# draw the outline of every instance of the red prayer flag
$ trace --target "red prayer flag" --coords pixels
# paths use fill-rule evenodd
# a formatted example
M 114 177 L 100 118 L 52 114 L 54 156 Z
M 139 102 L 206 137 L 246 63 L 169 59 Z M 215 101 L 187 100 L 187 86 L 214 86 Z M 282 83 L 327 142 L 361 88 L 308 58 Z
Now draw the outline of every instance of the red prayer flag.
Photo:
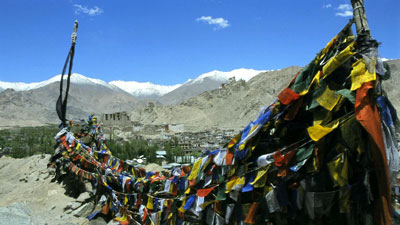
M 199 189 L 197 192 L 197 196 L 200 197 L 205 197 L 211 193 L 211 192 L 216 186 L 213 187 L 205 189 Z
M 287 166 L 295 154 L 296 152 L 296 150 L 291 151 L 284 155 L 281 154 L 280 150 L 278 150 L 273 156 L 275 165 L 279 167 L 282 167 Z
M 293 101 L 299 98 L 301 96 L 289 88 L 285 88 L 278 96 L 278 98 L 282 104 L 287 105 L 291 103 Z
M 285 116 L 284 118 L 286 121 L 290 121 L 294 119 L 302 106 L 303 106 L 303 98 L 299 98 L 289 107 L 288 111 Z

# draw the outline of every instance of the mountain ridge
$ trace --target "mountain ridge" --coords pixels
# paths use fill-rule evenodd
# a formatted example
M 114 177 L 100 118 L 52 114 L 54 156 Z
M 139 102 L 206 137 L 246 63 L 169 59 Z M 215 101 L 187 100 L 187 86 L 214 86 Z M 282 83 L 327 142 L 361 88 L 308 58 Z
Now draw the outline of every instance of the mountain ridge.
M 230 78 L 236 76 L 237 79 L 242 79 L 247 80 L 256 74 L 264 70 L 257 71 L 259 70 L 241 68 L 225 72 L 216 70 L 202 74 L 193 79 L 189 79 L 185 82 L 181 84 L 169 85 L 162 85 L 149 82 L 126 81 L 118 80 L 107 82 L 99 79 L 87 77 L 78 73 L 73 73 L 71 76 L 71 82 L 74 83 L 82 84 L 101 85 L 113 89 L 120 89 L 136 97 L 146 99 L 153 99 L 163 96 L 180 87 L 198 83 L 207 78 L 213 79 L 220 83 L 225 82 Z M 26 91 L 40 88 L 55 82 L 60 81 L 62 75 L 56 75 L 47 80 L 39 82 L 26 83 L 22 82 L 8 82 L 0 81 L 0 92 L 9 89 L 13 89 L 16 91 Z M 64 80 L 66 80 L 68 76 L 64 75 Z
M 195 131 L 213 127 L 226 128 L 241 128 L 255 118 L 260 108 L 271 103 L 283 88 L 287 86 L 290 81 L 301 68 L 293 66 L 275 71 L 267 71 L 257 74 L 247 81 L 232 79 L 222 85 L 206 76 L 202 78 L 202 82 L 194 83 L 209 88 L 192 97 L 189 91 L 199 88 L 191 85 L 185 91 L 186 98 L 174 104 L 159 104 L 162 97 L 155 100 L 141 100 L 118 88 L 108 88 L 101 85 L 75 84 L 71 85 L 68 107 L 68 119 L 79 118 L 86 118 L 92 111 L 99 115 L 103 113 L 109 113 L 127 111 L 132 121 L 150 125 L 185 124 L 185 129 L 192 127 Z M 0 93 L 0 126 L 34 126 L 59 122 L 55 109 L 55 103 L 59 93 L 59 81 L 36 89 L 25 91 L 18 91 L 7 89 Z M 382 82 L 384 89 L 397 110 L 400 110 L 400 92 L 397 88 L 400 84 L 400 60 L 388 60 L 387 62 L 390 66 L 392 75 L 390 79 Z M 210 82 L 216 85 L 213 87 L 209 86 Z M 150 101 L 157 104 L 146 104 Z
M 257 114 L 261 108 L 273 102 L 276 97 L 290 82 L 297 73 L 301 71 L 302 67 L 293 66 L 276 71 L 269 71 L 261 73 L 255 76 L 247 82 L 233 80 L 224 86 L 210 91 L 206 91 L 198 95 L 185 100 L 178 104 L 174 105 L 153 105 L 142 108 L 137 108 L 130 112 L 130 117 L 132 121 L 144 124 L 162 125 L 167 124 L 185 124 L 185 128 L 189 131 L 199 131 L 212 128 L 233 129 L 244 128 L 251 120 L 256 118 Z M 391 79 L 382 81 L 383 88 L 397 111 L 400 111 L 400 90 L 396 87 L 400 87 L 400 60 L 388 60 L 387 62 L 390 67 L 391 75 Z

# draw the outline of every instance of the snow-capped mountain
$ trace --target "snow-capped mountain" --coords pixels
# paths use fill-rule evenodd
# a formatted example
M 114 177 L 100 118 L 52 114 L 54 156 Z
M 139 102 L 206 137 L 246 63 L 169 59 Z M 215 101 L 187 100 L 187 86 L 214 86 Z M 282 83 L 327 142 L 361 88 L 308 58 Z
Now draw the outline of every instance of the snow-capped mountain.
M 9 89 L 7 88 L 13 89 L 16 91 L 24 91 L 31 90 L 43 87 L 50 84 L 60 81 L 61 77 L 61 75 L 57 75 L 47 80 L 40 82 L 27 83 L 17 82 L 6 82 L 0 81 L 0 88 L 5 89 Z M 70 81 L 73 83 L 85 84 L 94 85 L 100 85 L 105 86 L 112 89 L 116 89 L 117 87 L 107 83 L 107 82 L 98 79 L 90 78 L 86 77 L 80 74 L 74 73 L 71 76 Z M 64 74 L 64 80 L 66 80 L 68 76 Z
M 179 87 L 161 97 L 159 101 L 163 104 L 169 105 L 178 104 L 185 100 L 195 96 L 201 93 L 215 89 L 219 87 L 224 83 L 229 83 L 229 78 L 235 78 L 235 80 L 243 80 L 248 81 L 255 76 L 260 73 L 265 71 L 250 69 L 246 69 L 242 68 L 226 72 L 216 70 L 203 74 L 199 76 L 194 79 L 190 79 L 183 84 Z
M 207 78 L 210 79 L 217 81 L 223 82 L 227 82 L 229 79 L 234 77 L 237 81 L 241 79 L 246 81 L 246 82 L 258 74 L 262 72 L 265 72 L 265 70 L 259 70 L 240 68 L 240 69 L 236 69 L 231 71 L 225 72 L 217 70 L 214 70 L 210 72 L 205 73 L 199 76 L 194 79 L 190 79 L 186 82 L 183 84 L 192 84 L 202 82 Z
M 182 84 L 170 85 L 161 85 L 148 82 L 142 83 L 134 81 L 123 81 L 119 80 L 110 82 L 108 83 L 102 80 L 87 77 L 77 73 L 73 73 L 71 76 L 71 83 L 94 85 L 100 85 L 115 90 L 124 91 L 136 97 L 144 99 L 157 99 L 163 96 L 167 97 L 159 100 L 162 102 L 165 100 L 164 104 L 176 103 L 201 93 L 202 92 L 218 88 L 223 83 L 227 83 L 229 79 L 235 77 L 236 80 L 242 79 L 246 81 L 250 80 L 253 77 L 263 71 L 250 69 L 241 68 L 226 72 L 216 70 L 202 74 L 196 78 L 188 80 Z M 25 91 L 37 89 L 56 82 L 60 81 L 61 75 L 57 75 L 47 80 L 40 82 L 29 83 L 15 82 L 6 82 L 0 81 L 0 92 L 6 89 L 12 89 L 16 91 Z M 67 79 L 66 74 L 63 79 Z M 176 96 L 178 92 L 179 97 Z M 174 99 L 171 101 L 167 99 Z
M 160 85 L 149 82 L 142 83 L 134 81 L 124 81 L 119 80 L 115 81 L 112 81 L 108 83 L 115 86 L 116 86 L 125 91 L 137 97 L 155 96 L 157 97 L 162 96 L 181 86 L 181 84 L 173 85 L 167 86 L 169 85 Z

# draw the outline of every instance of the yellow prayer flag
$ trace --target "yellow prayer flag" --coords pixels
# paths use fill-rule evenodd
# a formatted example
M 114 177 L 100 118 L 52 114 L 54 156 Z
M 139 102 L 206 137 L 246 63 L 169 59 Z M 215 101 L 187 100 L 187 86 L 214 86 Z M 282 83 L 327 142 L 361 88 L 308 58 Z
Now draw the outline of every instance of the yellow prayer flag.
M 236 171 L 236 166 L 231 166 L 231 167 L 228 171 L 227 176 L 230 177 L 234 176 Z
M 226 183 L 226 188 L 225 192 L 228 193 L 231 191 L 231 190 L 235 185 L 238 179 L 237 177 L 232 179 Z
M 154 198 L 150 196 L 149 195 L 147 202 L 146 208 L 150 210 L 153 210 L 154 208 L 153 204 Z
M 196 179 L 198 172 L 199 172 L 202 161 L 202 158 L 201 158 L 195 162 L 193 166 L 192 170 L 188 178 L 188 180 L 191 180 Z
M 178 208 L 179 211 L 183 213 L 186 211 L 183 209 L 186 204 L 186 201 L 188 197 L 183 197 L 182 200 L 182 204 L 180 208 Z
M 315 61 L 316 65 L 326 54 L 330 49 L 332 45 L 336 42 L 337 38 L 338 38 L 337 35 L 329 41 L 326 45 L 325 47 L 321 52 L 320 56 L 316 58 L 316 63 Z
M 245 183 L 245 177 L 243 176 L 241 177 L 237 177 L 227 182 L 226 187 L 226 191 L 224 192 L 228 193 L 237 186 L 243 186 Z
M 231 140 L 228 144 L 228 148 L 232 148 L 241 138 L 242 132 L 241 132 L 238 134 L 233 138 Z
M 304 96 L 304 95 L 308 94 L 308 93 L 310 89 L 314 83 L 315 81 L 318 85 L 319 81 L 320 71 L 318 71 L 314 76 L 313 80 L 312 80 L 307 88 L 308 89 L 306 89 L 299 93 L 300 96 Z
M 307 130 L 311 139 L 314 141 L 318 141 L 319 140 L 332 131 L 338 127 L 339 123 L 338 119 L 336 122 L 332 122 L 330 125 L 324 126 L 318 124 L 307 128 Z
M 235 186 L 240 185 L 244 185 L 245 183 L 245 178 L 246 177 L 243 176 L 239 177 L 239 178 L 236 183 Z
M 353 53 L 355 41 L 354 43 L 354 41 L 350 44 L 343 50 L 334 57 L 328 60 L 328 62 L 323 66 L 322 70 L 323 78 L 330 75 L 331 73 L 339 67 L 345 62 L 352 56 L 356 53 L 354 51 Z
M 375 80 L 376 79 L 376 75 L 375 70 L 370 73 L 367 69 L 363 58 L 352 64 L 353 69 L 350 75 L 352 80 L 351 91 L 355 90 L 361 87 L 363 83 Z M 375 61 L 374 64 L 375 66 Z
M 249 183 L 255 187 L 256 188 L 264 187 L 267 179 L 267 173 L 271 165 L 271 163 L 264 168 L 263 169 L 258 171 L 257 174 L 257 175 L 253 182 Z
M 123 222 L 128 220 L 125 212 L 121 217 L 115 217 L 114 220 L 119 222 Z
M 217 200 L 211 200 L 206 202 L 205 202 L 199 206 L 201 207 L 200 208 L 204 209 L 203 210 L 209 205 L 215 202 L 217 202 Z
M 328 61 L 323 67 L 321 71 L 319 71 L 315 74 L 313 79 L 305 90 L 299 93 L 299 95 L 303 96 L 307 94 L 314 83 L 318 84 L 320 79 L 321 79 L 321 72 L 322 74 L 322 78 L 324 78 L 328 76 L 335 70 L 345 62 L 352 56 L 356 53 L 354 52 L 353 51 L 355 42 L 354 41 L 350 44 L 343 50 L 338 54 L 330 59 Z
M 348 165 L 347 154 L 343 153 L 340 153 L 335 159 L 327 163 L 328 169 L 331 176 L 335 185 L 335 186 L 339 186 L 342 187 L 348 184 Z
M 191 189 L 190 188 L 189 186 L 185 192 L 185 194 L 189 195 L 187 194 L 189 194 Z
M 332 90 L 327 86 L 322 95 L 317 98 L 317 101 L 321 106 L 330 111 L 336 106 L 339 101 L 341 97 L 341 95 Z
M 113 162 L 113 158 L 114 157 L 110 156 L 108 166 L 111 167 Z
M 126 194 L 124 200 L 124 205 L 127 205 L 128 201 L 128 198 Z

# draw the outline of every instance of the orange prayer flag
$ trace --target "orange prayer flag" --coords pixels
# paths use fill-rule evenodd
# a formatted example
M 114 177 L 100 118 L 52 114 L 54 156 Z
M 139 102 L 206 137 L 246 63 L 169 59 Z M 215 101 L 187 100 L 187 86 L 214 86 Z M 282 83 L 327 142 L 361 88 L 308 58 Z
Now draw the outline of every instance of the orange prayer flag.
M 380 198 L 378 200 L 376 204 L 375 217 L 381 222 L 378 224 L 391 224 L 391 186 L 389 176 L 389 172 L 385 147 L 383 137 L 380 118 L 377 107 L 372 100 L 369 90 L 373 88 L 373 82 L 366 82 L 358 89 L 356 93 L 355 112 L 356 118 L 369 134 L 373 141 L 371 144 L 371 153 L 374 160 L 375 169 L 379 171 L 379 175 L 377 176 L 378 190 Z
M 190 172 L 191 168 L 190 166 L 184 166 L 183 165 L 182 170 L 185 174 L 188 174 Z
M 192 179 L 194 180 L 189 180 L 189 186 L 192 187 L 196 185 L 196 179 Z
M 258 202 L 253 202 L 253 203 L 250 208 L 246 218 L 244 221 L 244 223 L 251 224 L 255 224 L 255 217 L 259 204 Z
M 103 215 L 107 215 L 109 212 L 109 204 L 108 201 L 102 209 L 101 212 Z
M 356 93 L 355 112 L 357 119 L 372 137 L 375 142 L 381 151 L 385 151 L 385 147 L 382 134 L 381 123 L 377 107 L 372 101 L 369 95 L 369 90 L 373 88 L 373 82 L 366 82 L 358 89 Z
M 148 215 L 148 212 L 146 208 L 144 208 L 144 214 L 142 220 L 142 224 L 146 224 L 146 220 Z
M 122 225 L 129 225 L 130 223 L 130 221 L 126 220 L 124 221 L 120 221 L 118 222 Z
M 226 155 L 226 165 L 230 165 L 232 164 L 234 155 L 232 151 L 228 149 Z
M 117 170 L 118 173 L 121 173 L 123 169 L 124 165 L 124 161 L 122 160 L 120 160 L 120 162 L 119 166 Z

